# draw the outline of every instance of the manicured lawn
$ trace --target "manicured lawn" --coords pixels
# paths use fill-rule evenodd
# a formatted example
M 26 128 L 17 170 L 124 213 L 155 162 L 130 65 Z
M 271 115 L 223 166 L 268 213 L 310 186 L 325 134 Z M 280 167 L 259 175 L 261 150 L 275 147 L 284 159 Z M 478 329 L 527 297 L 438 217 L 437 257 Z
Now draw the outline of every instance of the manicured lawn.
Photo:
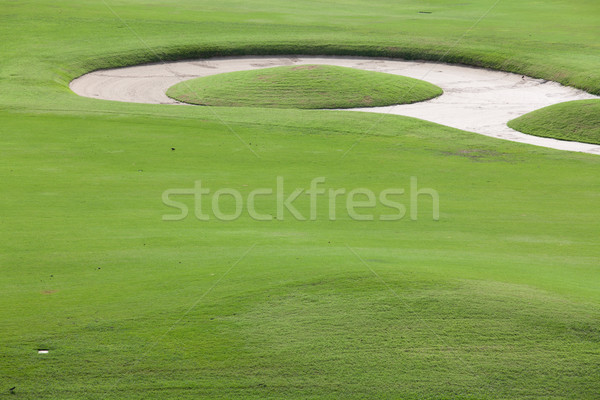
M 182 102 L 208 106 L 261 107 L 315 109 L 370 107 L 412 103 L 433 98 L 442 94 L 441 88 L 427 82 L 416 79 L 395 75 L 335 66 L 319 65 L 301 65 L 269 68 L 214 75 L 182 82 L 169 88 L 167 95 Z
M 595 399 L 600 391 L 600 246 L 600 157 L 545 149 L 490 138 L 408 118 L 350 112 L 252 108 L 162 106 L 102 101 L 75 96 L 67 87 L 69 80 L 92 69 L 187 56 L 241 54 L 339 54 L 417 57 L 467 62 L 561 81 L 599 93 L 597 1 L 500 2 L 475 28 L 468 30 L 491 6 L 490 2 L 367 2 L 179 1 L 76 2 L 35 0 L 0 4 L 0 149 L 0 244 L 0 371 L 2 396 L 27 399 L 432 398 Z M 416 220 L 381 221 L 391 208 L 376 205 L 374 221 L 357 221 L 342 212 L 330 221 L 326 197 L 320 197 L 315 220 L 299 221 L 286 211 L 282 220 L 256 221 L 245 212 L 235 221 L 208 220 L 199 221 L 191 214 L 183 221 L 162 221 L 177 211 L 164 205 L 160 196 L 168 189 L 193 187 L 196 180 L 212 190 L 233 188 L 246 198 L 254 188 L 276 188 L 277 176 L 284 178 L 286 195 L 324 176 L 323 188 L 406 189 L 398 200 L 410 209 L 411 176 L 418 178 L 418 187 L 436 189 L 440 200 L 440 220 L 433 219 L 431 197 L 419 196 Z M 273 197 L 257 196 L 256 211 L 276 215 Z M 310 197 L 302 194 L 294 204 L 308 218 Z M 193 210 L 193 196 L 174 196 Z M 234 206 L 225 197 L 222 210 L 230 213 Z
M 374 135 L 361 135 L 379 116 L 359 113 L 224 109 L 222 115 L 261 158 L 256 157 L 224 127 L 194 110 L 178 117 L 35 114 L 2 113 L 4 178 L 2 337 L 2 375 L 26 398 L 125 398 L 404 397 L 566 397 L 593 398 L 598 389 L 598 249 L 599 157 L 546 150 L 488 138 L 405 118 L 385 117 Z M 192 216 L 180 222 L 163 222 L 161 216 L 175 212 L 161 203 L 161 193 L 168 188 L 189 188 L 199 179 L 213 191 L 227 186 L 246 195 L 255 188 L 275 188 L 277 175 L 285 178 L 287 194 L 318 176 L 327 177 L 326 188 L 366 187 L 377 192 L 389 187 L 410 189 L 410 176 L 417 176 L 420 187 L 434 187 L 440 194 L 441 216 L 434 222 L 429 197 L 420 199 L 418 221 L 354 221 L 341 213 L 335 222 L 327 219 L 327 203 L 323 198 L 316 221 L 296 221 L 287 211 L 282 221 L 259 222 L 244 215 L 234 222 L 198 221 Z M 266 196 L 257 205 L 258 212 L 275 214 L 274 201 Z M 294 205 L 308 217 L 308 196 L 302 195 Z M 361 138 L 358 148 L 342 158 L 343 152 Z M 50 348 L 49 355 L 37 355 L 37 348 Z M 191 207 L 192 198 L 178 197 Z M 391 211 L 378 207 L 375 215 Z
M 588 143 L 600 144 L 600 100 L 584 100 L 561 103 L 532 112 L 510 121 L 508 125 L 514 129 L 528 134 L 565 140 L 576 141 Z

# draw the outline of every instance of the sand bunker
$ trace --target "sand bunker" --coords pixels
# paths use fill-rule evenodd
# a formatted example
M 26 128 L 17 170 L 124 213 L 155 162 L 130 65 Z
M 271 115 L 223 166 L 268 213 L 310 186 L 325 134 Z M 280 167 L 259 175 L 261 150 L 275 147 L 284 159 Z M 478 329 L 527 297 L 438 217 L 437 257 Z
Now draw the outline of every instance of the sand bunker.
M 600 154 L 600 145 L 564 141 L 527 135 L 509 128 L 506 124 L 509 120 L 543 107 L 567 101 L 600 98 L 583 91 L 561 85 L 555 82 L 537 79 L 515 74 L 471 67 L 438 63 L 352 57 L 250 57 L 218 58 L 194 61 L 186 61 L 144 65 L 92 72 L 72 81 L 70 87 L 78 95 L 100 99 L 128 102 L 160 104 L 182 104 L 166 96 L 165 92 L 171 86 L 184 80 L 222 73 L 286 65 L 314 64 L 335 65 L 401 75 L 427 81 L 444 89 L 444 95 L 428 101 L 413 104 L 355 109 L 350 110 L 409 116 L 488 136 L 555 149 Z

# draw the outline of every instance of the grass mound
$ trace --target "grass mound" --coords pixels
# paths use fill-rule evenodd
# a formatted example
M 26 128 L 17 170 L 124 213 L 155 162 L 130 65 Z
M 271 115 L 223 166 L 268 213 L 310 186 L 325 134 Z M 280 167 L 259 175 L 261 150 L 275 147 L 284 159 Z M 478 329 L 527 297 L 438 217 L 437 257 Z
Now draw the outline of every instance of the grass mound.
M 214 106 L 293 108 L 314 109 L 370 107 L 412 103 L 433 98 L 442 94 L 442 89 L 430 83 L 411 78 L 383 73 L 366 71 L 343 67 L 322 65 L 303 65 L 278 67 L 256 70 L 235 72 L 199 78 L 183 82 L 173 86 L 167 92 L 168 96 L 182 102 L 201 105 Z
M 509 122 L 509 127 L 524 133 L 545 137 L 596 144 L 600 144 L 600 100 L 582 100 L 562 103 L 543 108 L 524 115 Z

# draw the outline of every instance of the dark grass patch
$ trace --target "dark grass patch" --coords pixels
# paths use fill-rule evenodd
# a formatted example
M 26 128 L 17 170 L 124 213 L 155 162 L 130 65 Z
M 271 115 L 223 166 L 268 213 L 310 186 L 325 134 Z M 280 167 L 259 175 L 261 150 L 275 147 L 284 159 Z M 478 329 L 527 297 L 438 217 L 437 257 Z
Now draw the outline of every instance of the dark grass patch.
M 453 156 L 465 158 L 478 162 L 515 162 L 520 160 L 513 154 L 507 153 L 491 149 L 479 149 L 475 148 L 473 149 L 463 149 L 448 151 L 441 151 L 440 153 L 447 156 Z

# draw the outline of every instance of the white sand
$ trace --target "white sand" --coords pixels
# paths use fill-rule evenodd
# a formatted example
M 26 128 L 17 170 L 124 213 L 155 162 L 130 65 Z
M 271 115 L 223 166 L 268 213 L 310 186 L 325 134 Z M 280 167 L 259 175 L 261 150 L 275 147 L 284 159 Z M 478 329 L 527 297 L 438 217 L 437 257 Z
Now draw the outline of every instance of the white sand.
M 184 80 L 221 73 L 286 65 L 309 64 L 327 64 L 402 75 L 428 81 L 442 88 L 445 92 L 442 96 L 428 101 L 407 105 L 355 109 L 351 111 L 359 111 L 394 114 L 414 117 L 460 129 L 498 138 L 556 149 L 590 153 L 600 155 L 600 145 L 564 141 L 527 135 L 511 129 L 505 124 L 510 120 L 539 108 L 567 101 L 600 98 L 583 91 L 561 85 L 555 82 L 536 79 L 515 74 L 464 66 L 435 63 L 352 57 L 292 57 L 251 57 L 219 58 L 145 65 L 92 72 L 72 81 L 70 87 L 76 94 L 93 98 L 129 102 L 159 104 L 181 104 L 167 97 L 165 93 L 169 87 Z

